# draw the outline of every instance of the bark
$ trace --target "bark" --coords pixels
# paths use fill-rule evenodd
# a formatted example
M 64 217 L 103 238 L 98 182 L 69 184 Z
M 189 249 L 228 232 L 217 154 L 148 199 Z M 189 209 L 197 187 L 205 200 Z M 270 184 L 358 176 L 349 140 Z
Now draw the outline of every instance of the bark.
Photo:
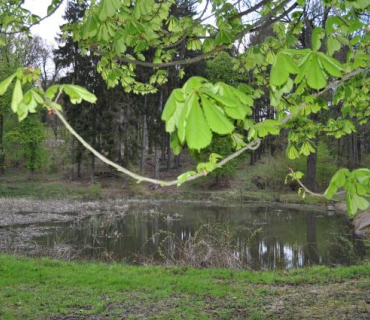
M 357 154 L 358 164 L 361 164 L 362 160 L 362 144 L 361 137 L 359 137 L 357 141 Z
M 182 165 L 181 164 L 181 152 L 177 157 L 177 166 L 179 169 Z
M 3 141 L 4 123 L 4 116 L 2 115 L 0 115 L 0 173 L 3 174 L 4 174 L 5 170 L 5 153 L 3 145 Z
M 167 171 L 170 170 L 171 163 L 172 153 L 170 145 L 170 139 L 168 135 L 167 144 Z
M 74 181 L 75 177 L 74 169 L 75 161 L 75 139 L 76 138 L 72 137 L 71 142 L 71 151 L 70 166 L 70 170 L 69 179 L 70 181 Z
M 82 157 L 78 157 L 77 160 L 77 178 L 81 178 L 82 177 L 81 168 Z
M 307 158 L 307 164 L 306 177 L 305 184 L 307 188 L 313 191 L 315 191 L 316 187 L 315 189 L 316 168 L 317 164 L 317 147 L 315 153 L 311 153 Z
M 159 149 L 156 145 L 155 147 L 155 151 L 154 168 L 154 177 L 155 179 L 159 179 L 160 160 L 159 153 Z
M 146 153 L 146 141 L 147 129 L 146 116 L 145 113 L 142 117 L 142 127 L 141 146 L 141 159 L 140 170 L 142 174 L 143 172 L 145 167 Z M 145 100 L 146 102 L 146 99 Z
M 91 184 L 95 184 L 95 155 L 91 154 L 91 161 L 90 174 Z
M 347 147 L 348 149 L 347 166 L 349 170 L 353 170 L 355 167 L 355 151 L 354 138 L 354 134 L 350 134 L 347 139 L 348 143 Z

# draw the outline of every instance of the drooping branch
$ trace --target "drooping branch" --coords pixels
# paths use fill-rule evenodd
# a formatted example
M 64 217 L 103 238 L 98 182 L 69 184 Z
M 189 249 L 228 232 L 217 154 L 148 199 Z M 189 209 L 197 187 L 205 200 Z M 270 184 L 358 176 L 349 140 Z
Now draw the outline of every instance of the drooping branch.
M 337 87 L 341 85 L 346 81 L 361 73 L 369 71 L 370 67 L 370 65 L 369 65 L 365 68 L 359 68 L 347 74 L 343 75 L 344 76 L 340 79 L 336 81 L 334 81 L 330 83 L 322 90 L 312 95 L 313 97 L 317 97 L 321 96 L 326 93 L 330 90 Z M 291 115 L 293 114 L 289 114 L 279 121 L 283 124 L 284 124 L 295 116 Z M 308 103 L 302 102 L 298 107 L 298 111 L 302 111 L 300 110 Z
M 119 171 L 131 177 L 139 182 L 144 181 L 163 186 L 169 186 L 178 185 L 179 181 L 177 180 L 167 181 L 154 179 L 142 176 L 131 171 L 110 160 L 97 151 L 78 134 L 59 111 L 52 105 L 54 112 L 62 122 L 70 133 L 88 150 L 94 154 L 98 158 L 105 163 L 113 167 Z M 346 81 L 363 72 L 368 71 L 368 68 L 363 69 L 359 68 L 345 75 L 339 80 L 329 83 L 326 88 L 313 95 L 316 97 L 320 96 L 332 89 L 341 85 Z M 217 163 L 217 165 L 221 167 L 230 161 L 234 159 L 243 153 L 248 150 L 255 150 L 261 145 L 261 139 L 258 139 L 249 143 L 245 146 Z M 189 177 L 183 182 L 191 181 L 204 176 L 204 173 L 198 173 Z M 280 120 L 280 124 L 284 124 L 292 118 L 293 114 L 289 114 Z M 308 193 L 322 196 L 321 194 L 315 194 L 307 189 L 302 182 L 302 186 Z M 300 110 L 308 103 L 304 102 L 298 106 L 298 110 Z M 60 91 L 55 99 L 55 103 L 60 96 Z M 38 87 L 43 91 L 43 89 L 40 83 L 38 83 Z
M 314 196 L 321 197 L 325 197 L 325 195 L 324 194 L 316 193 L 312 191 L 305 186 L 301 180 L 295 177 L 294 180 L 294 181 L 298 181 L 297 182 L 300 186 L 305 192 Z M 289 168 L 289 170 L 293 176 L 294 178 L 295 174 L 295 171 L 291 168 Z
M 163 68 L 184 65 L 189 65 L 201 61 L 218 53 L 226 49 L 228 47 L 225 45 L 220 45 L 212 50 L 199 55 L 193 58 L 172 61 L 161 63 L 155 63 L 131 59 L 125 57 L 121 57 L 117 59 L 118 61 L 150 68 Z M 259 30 L 264 29 L 278 20 L 289 14 L 297 5 L 296 2 L 274 20 L 273 18 L 278 12 L 284 8 L 284 6 L 290 2 L 290 0 L 285 0 L 277 6 L 266 15 L 257 20 L 256 22 L 249 26 L 244 29 L 234 36 L 233 42 L 241 39 L 248 34 Z
M 54 107 L 53 110 L 54 112 L 62 122 L 70 133 L 88 150 L 92 153 L 98 158 L 105 163 L 113 167 L 119 171 L 131 177 L 139 182 L 143 181 L 152 183 L 158 185 L 165 186 L 169 186 L 176 185 L 180 182 L 177 180 L 167 181 L 154 179 L 142 176 L 131 171 L 125 168 L 110 160 L 104 156 L 96 150 L 79 135 L 72 127 L 60 112 Z M 248 150 L 256 150 L 260 145 L 261 141 L 262 140 L 258 139 L 250 143 L 249 144 L 220 161 L 217 165 L 222 166 L 237 157 L 243 153 Z M 189 177 L 184 181 L 189 181 L 204 177 L 204 173 L 198 173 Z

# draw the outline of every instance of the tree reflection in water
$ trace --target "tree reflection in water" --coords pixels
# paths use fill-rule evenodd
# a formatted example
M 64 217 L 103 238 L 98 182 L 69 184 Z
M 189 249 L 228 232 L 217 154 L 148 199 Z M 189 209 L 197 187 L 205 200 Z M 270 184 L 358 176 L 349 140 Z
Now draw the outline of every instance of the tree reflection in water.
M 230 254 L 246 268 L 255 269 L 285 269 L 316 264 L 334 265 L 339 264 L 349 265 L 362 257 L 363 251 L 360 246 L 348 233 L 348 223 L 345 217 L 337 215 L 328 215 L 324 212 L 266 205 L 242 206 L 211 206 L 195 204 L 164 204 L 159 206 L 132 205 L 125 216 L 110 215 L 109 220 L 103 215 L 75 224 L 60 225 L 50 229 L 46 235 L 34 239 L 39 245 L 52 246 L 58 241 L 70 244 L 81 251 L 84 258 L 98 259 L 104 254 L 117 261 L 123 261 L 134 263 L 145 261 L 154 262 L 163 262 L 164 254 L 172 264 L 176 264 L 176 257 L 180 256 L 181 246 L 197 235 L 200 242 L 207 238 L 196 233 L 200 227 L 206 225 L 223 227 L 218 231 L 219 237 L 212 235 L 219 250 L 210 249 L 210 244 L 203 243 L 204 256 L 210 255 L 205 248 L 217 255 L 224 245 L 221 241 L 233 241 L 229 244 Z M 343 248 L 343 244 L 353 246 L 349 256 L 347 247 Z M 338 235 L 347 241 L 338 241 Z M 249 232 L 239 232 L 245 229 Z M 211 239 L 210 233 L 207 241 Z M 226 235 L 226 229 L 230 234 Z M 235 234 L 231 235 L 233 229 Z

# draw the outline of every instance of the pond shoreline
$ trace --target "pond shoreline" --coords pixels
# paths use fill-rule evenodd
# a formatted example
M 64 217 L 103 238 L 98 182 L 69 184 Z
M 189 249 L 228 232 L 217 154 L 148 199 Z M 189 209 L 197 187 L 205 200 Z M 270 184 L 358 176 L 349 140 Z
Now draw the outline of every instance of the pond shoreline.
M 238 206 L 248 206 L 252 207 L 261 205 L 273 207 L 277 205 L 280 207 L 291 208 L 297 208 L 305 210 L 313 210 L 316 212 L 326 212 L 326 207 L 322 205 L 299 204 L 293 203 L 269 202 L 258 201 L 242 202 L 230 201 L 228 202 L 222 201 L 178 199 L 171 200 L 167 199 L 142 199 L 138 198 L 126 199 L 122 199 L 114 198 L 102 200 L 79 200 L 57 199 L 12 198 L 0 198 L 0 228 L 14 225 L 53 222 L 67 222 L 74 219 L 78 210 L 78 218 L 81 219 L 94 215 L 104 213 L 104 211 L 124 209 L 131 204 L 159 204 L 163 203 L 190 204 L 199 204 L 207 206 L 233 207 Z M 16 217 L 13 216 L 17 213 Z
M 225 202 L 197 201 L 185 199 L 176 201 L 144 199 L 86 201 L 70 200 L 0 199 L 0 252 L 15 253 L 23 253 L 29 256 L 46 256 L 68 260 L 110 261 L 128 261 L 135 264 L 158 264 L 218 266 L 241 268 L 246 266 L 253 269 L 266 268 L 270 269 L 300 267 L 312 264 L 354 264 L 338 249 L 331 249 L 336 234 L 348 237 L 350 227 L 346 217 L 326 211 L 325 207 L 319 206 L 260 202 L 238 203 L 229 201 Z M 159 259 L 158 253 L 165 249 L 161 244 L 166 235 L 172 235 L 177 247 L 184 253 L 183 258 L 171 262 L 163 256 Z M 206 241 L 209 254 L 197 249 L 198 244 L 189 241 L 202 230 L 202 236 L 207 236 L 219 230 L 215 238 L 211 236 Z M 230 239 L 242 236 L 248 245 L 238 242 L 238 249 L 234 249 Z M 222 256 L 228 258 L 222 259 L 215 256 L 221 247 L 225 251 Z M 214 239 L 221 239 L 221 235 L 226 239 L 217 244 Z M 358 247 L 352 237 L 349 243 Z M 193 252 L 190 259 L 184 252 Z M 240 250 L 235 260 L 235 250 Z M 182 247 L 186 243 L 193 247 Z

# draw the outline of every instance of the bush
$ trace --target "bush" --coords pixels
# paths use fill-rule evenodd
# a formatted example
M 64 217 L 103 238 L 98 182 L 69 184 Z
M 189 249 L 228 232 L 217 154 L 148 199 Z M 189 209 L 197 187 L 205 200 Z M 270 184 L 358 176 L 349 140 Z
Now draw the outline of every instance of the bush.
M 290 167 L 296 171 L 300 171 L 306 174 L 307 162 L 307 157 L 301 157 L 295 160 L 289 160 L 285 155 L 281 154 L 274 157 L 266 157 L 264 158 L 254 166 L 250 168 L 249 181 L 251 183 L 259 189 L 267 189 L 280 190 L 287 187 L 284 182 Z M 332 176 L 339 169 L 336 163 L 336 159 L 332 155 L 327 145 L 323 142 L 319 142 L 318 147 L 317 156 L 316 181 L 321 189 L 325 189 L 328 185 Z M 299 187 L 296 182 L 290 182 L 288 186 L 291 189 L 295 190 Z

